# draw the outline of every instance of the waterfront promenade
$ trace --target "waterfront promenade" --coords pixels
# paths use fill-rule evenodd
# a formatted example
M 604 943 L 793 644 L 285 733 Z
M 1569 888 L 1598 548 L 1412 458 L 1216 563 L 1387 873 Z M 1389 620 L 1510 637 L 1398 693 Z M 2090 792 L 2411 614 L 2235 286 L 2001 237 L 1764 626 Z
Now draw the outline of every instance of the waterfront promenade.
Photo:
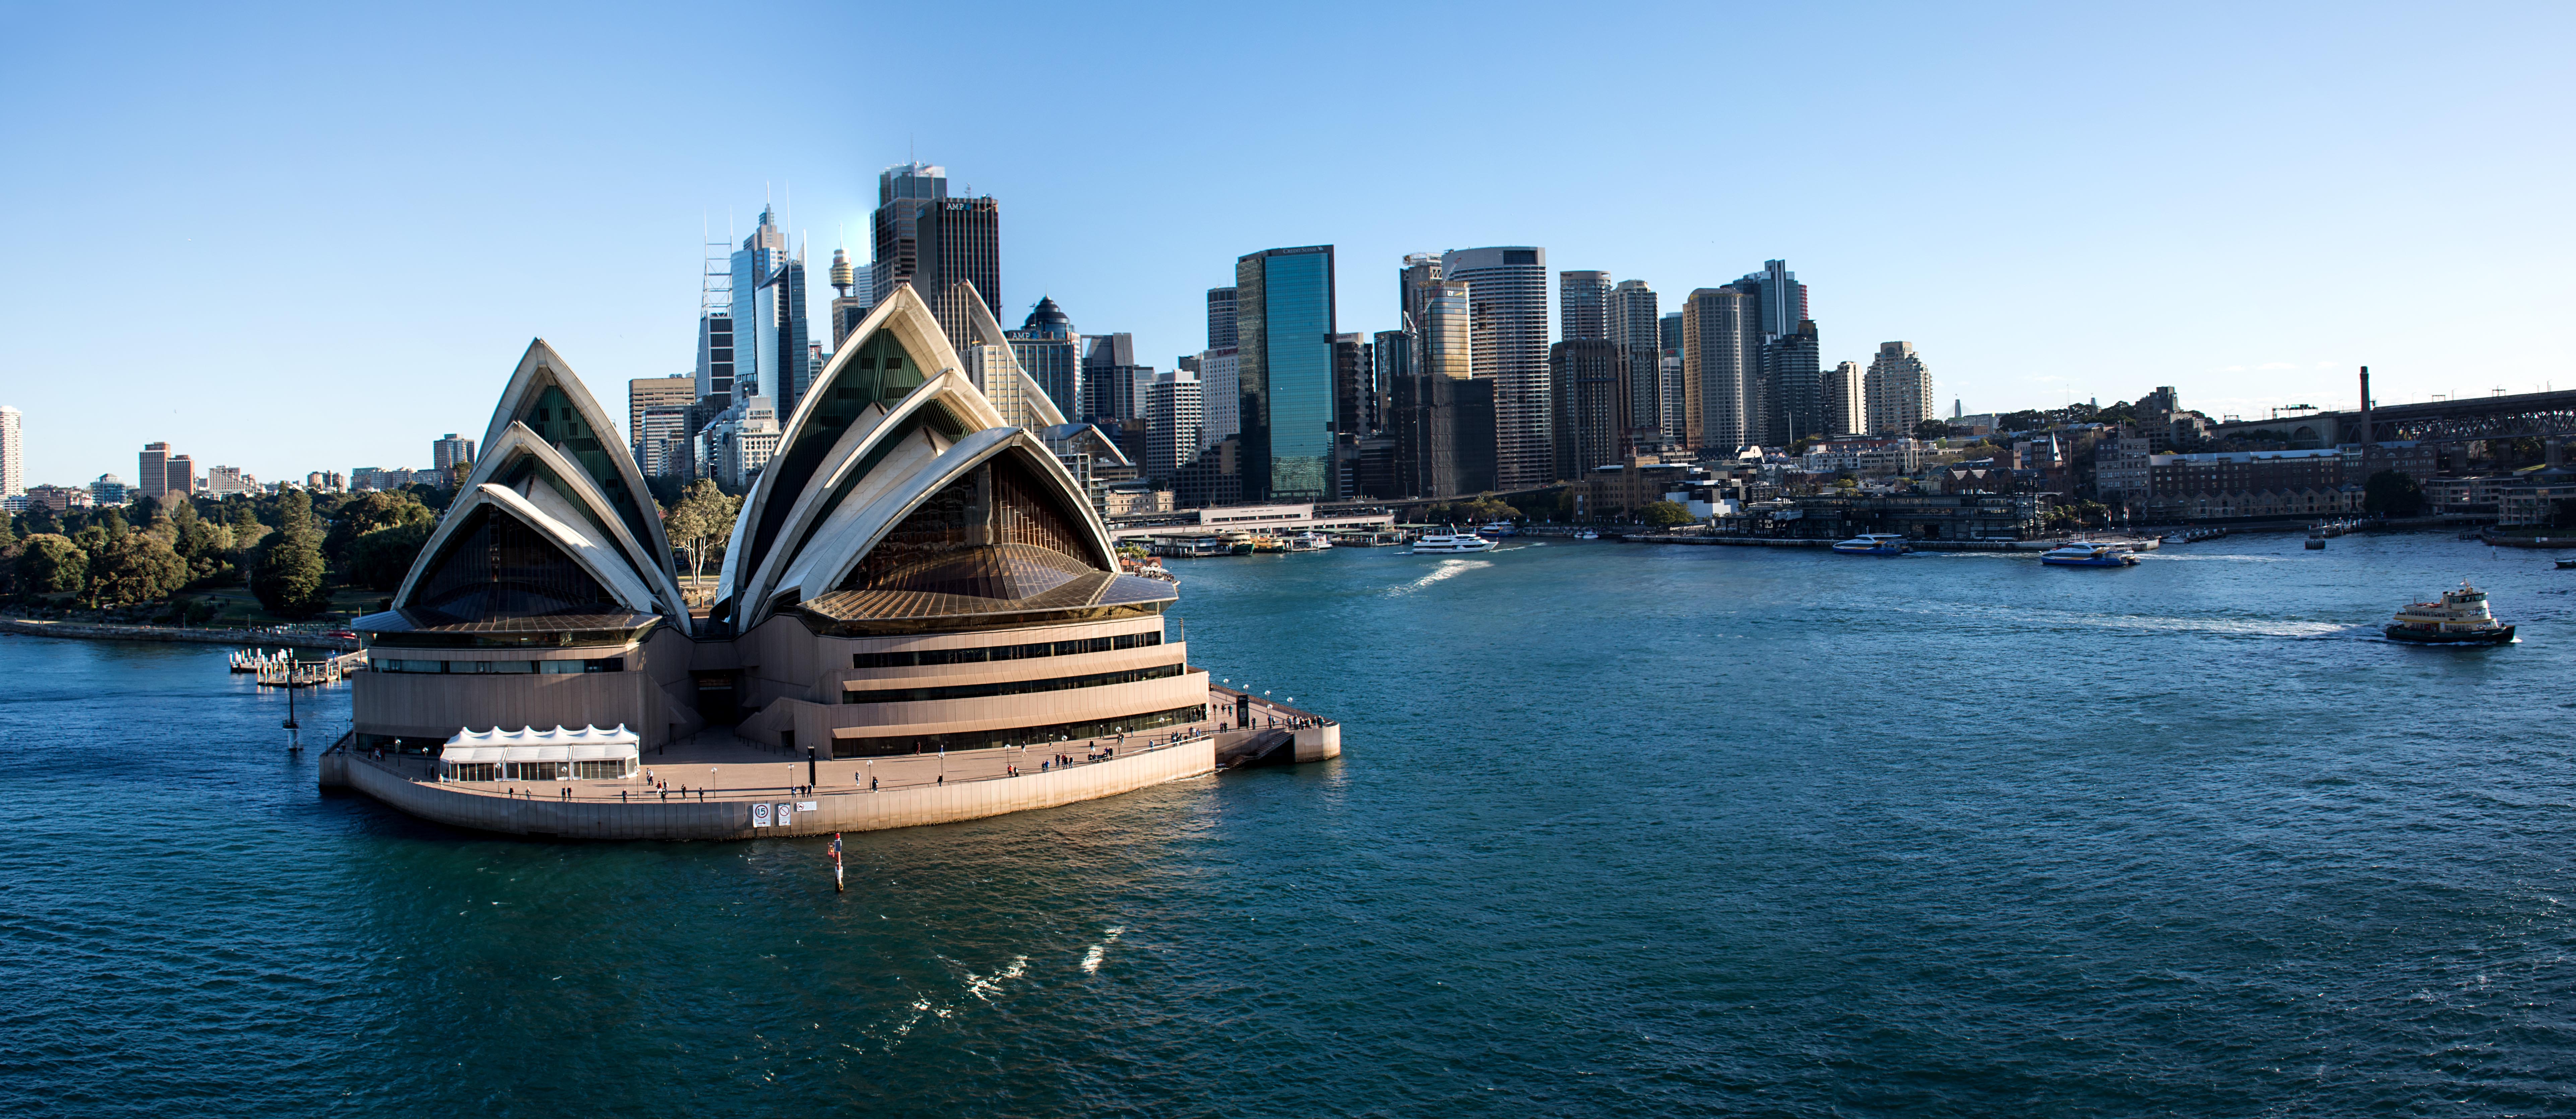
M 1211 719 L 1147 733 L 1103 736 L 1049 744 L 851 759 L 812 759 L 715 728 L 644 754 L 636 776 L 622 779 L 443 781 L 435 755 L 382 755 L 341 744 L 323 756 L 319 779 L 325 787 L 348 787 L 415 816 L 460 827 L 551 838 L 646 839 L 738 839 L 870 830 L 947 823 L 1079 802 L 1214 772 L 1225 750 L 1267 730 L 1291 730 L 1294 744 L 1280 760 L 1314 761 L 1339 756 L 1339 725 L 1311 713 L 1224 688 L 1212 688 Z M 1249 727 L 1230 726 L 1239 699 L 1248 700 Z M 784 825 L 758 810 L 793 805 Z

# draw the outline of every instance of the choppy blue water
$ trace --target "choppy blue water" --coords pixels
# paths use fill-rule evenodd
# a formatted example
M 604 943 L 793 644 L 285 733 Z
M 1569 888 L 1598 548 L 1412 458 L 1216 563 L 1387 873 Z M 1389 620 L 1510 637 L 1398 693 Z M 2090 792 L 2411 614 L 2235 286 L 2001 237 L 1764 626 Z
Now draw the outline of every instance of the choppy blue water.
M 2438 536 L 2348 538 L 2313 554 L 2285 535 L 2181 546 L 2131 570 L 2063 570 L 1987 555 L 1873 559 L 1753 550 L 1549 543 L 1463 558 L 1353 551 L 1181 565 L 1194 660 L 1347 722 L 1342 762 L 1189 782 L 1063 810 L 855 838 L 850 893 L 834 894 L 818 841 L 645 845 L 522 843 L 450 831 L 313 789 L 313 760 L 281 753 L 283 701 L 224 673 L 221 649 L 0 639 L 0 1095 L 14 1112 L 59 1115 L 499 1114 L 1344 1115 L 2560 1114 L 2576 1111 L 2571 719 L 2576 571 Z M 2469 574 L 2524 637 L 2493 650 L 2411 649 L 2376 640 L 2376 622 Z M 343 725 L 339 691 L 305 725 Z

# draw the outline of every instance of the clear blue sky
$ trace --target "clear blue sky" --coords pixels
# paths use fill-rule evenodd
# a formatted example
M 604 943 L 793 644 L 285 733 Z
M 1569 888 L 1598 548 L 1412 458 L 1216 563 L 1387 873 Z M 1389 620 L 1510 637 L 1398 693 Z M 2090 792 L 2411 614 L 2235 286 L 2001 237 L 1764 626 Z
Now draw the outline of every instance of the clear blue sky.
M 1555 269 L 1601 268 L 1677 297 L 1784 256 L 1811 288 L 1829 363 L 1908 339 L 1970 411 L 2129 398 L 2163 383 L 2212 413 L 2351 399 L 2353 365 L 2370 364 L 2384 402 L 2576 380 L 2563 340 L 2571 297 L 2569 5 L 1527 5 L 625 5 L 585 6 L 12 6 L 0 20 L 0 194 L 10 221 L 0 401 L 25 411 L 30 478 L 66 482 L 131 471 L 147 439 L 272 480 L 326 467 L 425 466 L 438 433 L 477 432 L 521 348 L 542 335 L 615 407 L 627 378 L 684 373 L 692 361 L 701 221 L 745 227 L 769 189 L 825 261 L 841 226 L 863 229 L 877 171 L 913 152 L 1002 203 L 1005 322 L 1050 292 L 1085 331 L 1131 331 L 1157 367 L 1203 345 L 1202 293 L 1252 249 L 1336 243 L 1343 330 L 1389 328 L 1401 253 L 1494 244 L 1543 244 Z

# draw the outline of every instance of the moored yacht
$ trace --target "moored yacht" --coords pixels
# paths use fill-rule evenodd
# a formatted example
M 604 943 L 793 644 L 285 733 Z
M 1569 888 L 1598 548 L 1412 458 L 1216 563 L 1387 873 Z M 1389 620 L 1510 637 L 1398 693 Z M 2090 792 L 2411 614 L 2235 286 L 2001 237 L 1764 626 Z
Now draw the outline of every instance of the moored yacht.
M 1835 543 L 1831 549 L 1839 554 L 1892 556 L 1905 554 L 1911 550 L 1904 542 L 1904 537 L 1898 534 L 1863 534 L 1854 538 Z
M 2389 640 L 2425 644 L 2502 644 L 2512 642 L 2516 628 L 2493 618 L 2486 593 L 2464 580 L 2459 590 L 2443 592 L 2438 602 L 2415 602 L 2400 610 L 2384 631 Z
M 1411 550 L 1416 554 L 1470 553 L 1491 551 L 1496 547 L 1495 543 L 1472 532 L 1463 533 L 1426 535 L 1418 539 Z
M 2119 567 L 2134 566 L 2140 562 L 2137 556 L 2124 546 L 2080 541 L 2070 541 L 2046 552 L 2040 557 L 2044 566 Z

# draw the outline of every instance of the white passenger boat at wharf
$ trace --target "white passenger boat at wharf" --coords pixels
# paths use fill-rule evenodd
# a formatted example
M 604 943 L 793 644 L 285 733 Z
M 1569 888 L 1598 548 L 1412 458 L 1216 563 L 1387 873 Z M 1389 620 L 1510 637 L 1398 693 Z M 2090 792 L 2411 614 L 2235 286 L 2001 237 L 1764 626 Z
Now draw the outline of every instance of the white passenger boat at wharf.
M 1496 547 L 1495 543 L 1472 532 L 1468 533 L 1427 535 L 1417 539 L 1412 548 L 1413 554 L 1444 554 L 1488 552 Z
M 1895 556 L 1905 554 L 1911 550 L 1900 534 L 1863 534 L 1854 538 L 1835 543 L 1831 548 L 1836 553 L 1854 555 Z
M 2125 545 L 2078 541 L 2069 541 L 2042 554 L 2041 564 L 2052 566 L 2098 567 L 2124 567 L 2138 565 L 2140 559 Z

